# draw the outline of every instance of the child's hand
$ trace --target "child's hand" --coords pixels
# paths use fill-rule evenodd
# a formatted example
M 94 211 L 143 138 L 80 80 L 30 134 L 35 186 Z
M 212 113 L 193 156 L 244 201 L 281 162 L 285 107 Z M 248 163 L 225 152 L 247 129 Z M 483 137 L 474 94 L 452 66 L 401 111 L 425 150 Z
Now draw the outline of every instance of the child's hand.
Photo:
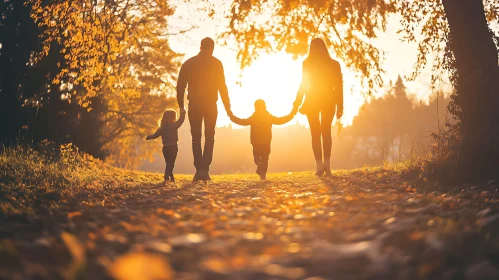
M 238 124 L 238 119 L 232 114 L 233 115 L 229 116 L 230 121 L 236 124 Z
M 150 140 L 151 139 L 150 136 L 146 136 L 146 140 Z

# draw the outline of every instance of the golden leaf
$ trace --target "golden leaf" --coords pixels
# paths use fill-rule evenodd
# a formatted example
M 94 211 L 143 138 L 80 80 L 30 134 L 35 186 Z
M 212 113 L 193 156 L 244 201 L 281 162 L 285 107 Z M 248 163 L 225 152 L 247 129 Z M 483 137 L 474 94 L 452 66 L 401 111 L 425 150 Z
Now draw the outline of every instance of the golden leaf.
M 118 280 L 146 280 L 165 279 L 163 280 L 173 279 L 174 273 L 167 259 L 161 255 L 145 253 L 129 253 L 119 257 L 114 263 L 112 263 L 108 269 L 111 275 Z
M 68 218 L 71 219 L 75 217 L 82 216 L 82 213 L 79 211 L 75 211 L 77 212 L 69 212 L 68 214 Z

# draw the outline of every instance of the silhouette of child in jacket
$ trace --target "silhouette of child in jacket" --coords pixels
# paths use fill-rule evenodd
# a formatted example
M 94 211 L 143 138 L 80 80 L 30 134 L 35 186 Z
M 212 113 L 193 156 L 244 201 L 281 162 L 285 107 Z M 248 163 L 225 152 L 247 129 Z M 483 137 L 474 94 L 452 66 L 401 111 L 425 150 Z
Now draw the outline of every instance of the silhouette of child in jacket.
M 161 136 L 162 138 L 163 147 L 162 150 L 166 165 L 164 178 L 165 182 L 168 181 L 175 182 L 173 172 L 174 166 L 178 151 L 178 130 L 185 120 L 186 110 L 181 108 L 179 120 L 176 120 L 177 115 L 175 110 L 168 110 L 164 111 L 162 118 L 159 122 L 160 124 L 159 128 L 157 129 L 155 133 L 146 137 L 146 141 L 147 140 L 155 139 Z
M 258 99 L 255 103 L 255 111 L 252 116 L 246 119 L 242 119 L 238 118 L 233 115 L 229 115 L 231 121 L 239 125 L 246 126 L 250 125 L 251 127 L 250 137 L 253 150 L 254 161 L 257 166 L 256 172 L 260 177 L 261 180 L 265 180 L 268 167 L 268 162 L 271 149 L 270 145 L 272 137 L 272 125 L 281 125 L 291 121 L 296 113 L 296 111 L 292 111 L 289 115 L 282 117 L 276 117 L 272 115 L 267 111 L 265 100 Z

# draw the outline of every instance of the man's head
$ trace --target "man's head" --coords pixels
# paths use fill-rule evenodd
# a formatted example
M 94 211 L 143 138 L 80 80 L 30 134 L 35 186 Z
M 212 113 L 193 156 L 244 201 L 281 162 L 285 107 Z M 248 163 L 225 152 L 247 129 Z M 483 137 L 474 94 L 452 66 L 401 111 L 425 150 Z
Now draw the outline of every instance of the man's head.
M 206 37 L 201 42 L 200 50 L 202 51 L 209 52 L 211 55 L 213 52 L 215 43 L 214 42 L 212 38 Z
M 256 113 L 257 112 L 264 111 L 268 110 L 266 108 L 266 104 L 264 100 L 260 99 L 256 100 L 254 104 L 255 108 Z

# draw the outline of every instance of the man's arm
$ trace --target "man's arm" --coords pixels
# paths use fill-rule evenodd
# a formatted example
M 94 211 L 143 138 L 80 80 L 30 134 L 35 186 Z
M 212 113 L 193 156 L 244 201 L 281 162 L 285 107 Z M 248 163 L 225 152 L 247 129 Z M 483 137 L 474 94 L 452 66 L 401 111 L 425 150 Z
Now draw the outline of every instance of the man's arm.
M 161 137 L 161 128 L 158 128 L 155 133 L 146 137 L 146 140 L 150 140 L 158 138 L 160 135 Z
M 225 79 L 224 70 L 222 63 L 220 61 L 220 65 L 218 77 L 218 87 L 221 99 L 228 114 L 230 115 L 231 113 L 231 106 Z
M 243 126 L 247 126 L 251 124 L 251 118 L 241 119 L 233 115 L 231 115 L 230 118 L 231 121 L 239 125 Z
M 188 78 L 188 65 L 186 61 L 181 67 L 178 78 L 177 83 L 176 91 L 177 93 L 177 101 L 179 108 L 184 108 L 184 102 L 185 90 L 187 86 Z
M 180 111 L 180 115 L 179 119 L 175 122 L 175 126 L 176 128 L 180 128 L 182 124 L 183 124 L 185 120 L 186 110 L 183 108 L 181 108 Z

